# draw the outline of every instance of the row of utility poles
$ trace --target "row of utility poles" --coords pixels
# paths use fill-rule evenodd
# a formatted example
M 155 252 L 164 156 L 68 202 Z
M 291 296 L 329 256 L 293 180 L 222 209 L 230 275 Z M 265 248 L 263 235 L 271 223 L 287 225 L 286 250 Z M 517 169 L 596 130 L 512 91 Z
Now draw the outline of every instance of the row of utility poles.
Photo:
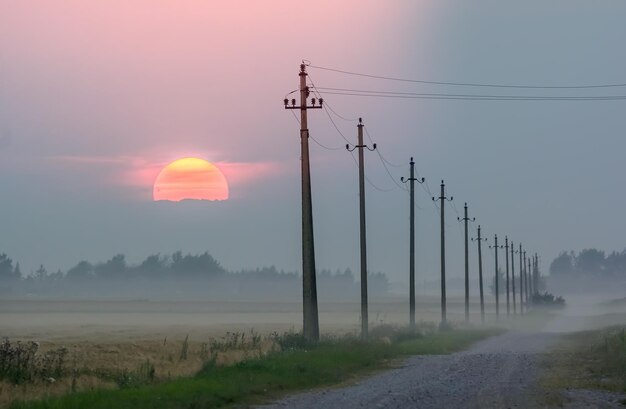
M 309 135 L 307 113 L 308 109 L 322 109 L 323 99 L 310 98 L 309 102 L 310 91 L 307 85 L 306 66 L 304 63 L 300 65 L 299 80 L 300 101 L 298 106 L 296 99 L 284 100 L 285 109 L 300 110 L 301 175 L 302 195 L 302 263 L 303 295 L 303 336 L 308 340 L 319 340 L 319 326 L 315 262 L 311 188 L 309 150 Z M 513 314 L 517 314 L 514 254 L 519 254 L 519 273 L 520 277 L 519 300 L 520 313 L 528 310 L 531 300 L 530 293 L 537 294 L 539 281 L 538 256 L 527 258 L 525 250 L 519 244 L 519 250 L 515 251 L 512 243 L 505 237 L 505 246 L 498 246 L 497 234 L 492 247 L 495 251 L 495 286 L 496 316 L 500 316 L 498 249 L 506 248 L 506 286 L 507 316 L 511 311 L 510 301 L 512 300 Z M 368 306 L 365 195 L 364 148 L 374 152 L 376 144 L 371 147 L 363 143 L 363 123 L 359 117 L 357 145 L 346 145 L 346 149 L 351 152 L 358 149 L 359 184 L 361 306 L 361 337 L 368 338 Z M 425 178 L 415 178 L 414 161 L 412 157 L 410 161 L 410 177 L 401 179 L 402 183 L 409 183 L 410 203 L 409 308 L 411 330 L 415 328 L 415 182 L 424 184 Z M 445 256 L 445 202 L 454 200 L 452 196 L 448 198 L 445 194 L 445 184 L 442 180 L 440 196 L 431 198 L 435 202 L 439 202 L 441 231 L 441 327 L 447 326 L 447 313 Z M 468 222 L 474 222 L 475 218 L 469 218 L 467 202 L 463 218 L 458 218 L 465 226 L 465 320 L 469 321 L 470 312 L 469 297 L 469 263 Z M 482 261 L 482 242 L 488 240 L 481 236 L 481 228 L 479 224 L 476 238 L 471 238 L 478 244 L 478 261 L 481 321 L 485 322 L 485 309 Z M 511 278 L 509 281 L 509 263 L 511 268 Z M 510 297 L 509 282 L 512 290 Z

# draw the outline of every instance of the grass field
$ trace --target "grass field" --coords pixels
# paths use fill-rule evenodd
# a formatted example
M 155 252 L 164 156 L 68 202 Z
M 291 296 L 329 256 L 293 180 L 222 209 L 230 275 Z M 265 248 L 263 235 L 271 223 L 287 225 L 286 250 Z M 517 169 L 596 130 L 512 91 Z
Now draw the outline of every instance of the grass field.
M 555 404 L 562 404 L 561 391 L 573 389 L 578 390 L 602 390 L 611 392 L 626 393 L 626 326 L 620 325 L 606 328 L 572 333 L 563 335 L 560 343 L 544 360 L 545 371 L 541 381 L 542 385 L 549 391 L 549 402 Z
M 218 366 L 209 361 L 195 376 L 159 383 L 113 390 L 99 390 L 72 394 L 40 401 L 15 402 L 9 407 L 13 409 L 56 408 L 181 408 L 222 407 L 237 403 L 257 402 L 289 391 L 344 382 L 357 376 L 389 365 L 393 360 L 407 355 L 424 354 L 445 354 L 462 349 L 481 339 L 502 332 L 494 329 L 468 329 L 439 332 L 411 339 L 404 336 L 392 342 L 387 336 L 378 342 L 362 342 L 353 337 L 343 337 L 326 340 L 314 345 L 305 345 L 298 341 L 297 335 L 278 338 L 283 351 L 271 353 L 263 357 L 251 358 L 230 366 Z

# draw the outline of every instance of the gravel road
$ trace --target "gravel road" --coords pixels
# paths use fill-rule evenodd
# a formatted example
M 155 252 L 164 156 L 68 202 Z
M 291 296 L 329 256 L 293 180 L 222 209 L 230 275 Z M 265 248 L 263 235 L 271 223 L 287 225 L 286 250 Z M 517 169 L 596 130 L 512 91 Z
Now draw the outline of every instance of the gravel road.
M 533 401 L 534 389 L 539 354 L 547 349 L 555 340 L 557 336 L 549 333 L 522 333 L 510 332 L 479 342 L 468 350 L 450 355 L 416 356 L 407 359 L 401 367 L 367 378 L 352 386 L 341 388 L 317 390 L 287 397 L 263 408 L 306 408 L 329 409 L 372 408 L 529 408 L 541 406 Z

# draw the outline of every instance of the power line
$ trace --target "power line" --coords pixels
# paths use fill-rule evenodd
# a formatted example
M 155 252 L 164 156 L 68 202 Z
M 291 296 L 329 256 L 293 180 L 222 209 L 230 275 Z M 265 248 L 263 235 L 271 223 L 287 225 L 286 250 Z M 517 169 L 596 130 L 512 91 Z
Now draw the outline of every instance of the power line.
M 360 73 L 332 68 L 313 65 L 308 65 L 312 68 L 344 74 L 369 78 L 402 82 L 437 85 L 476 87 L 503 88 L 534 89 L 582 89 L 605 88 L 626 87 L 626 83 L 604 84 L 571 85 L 567 86 L 550 86 L 521 84 L 503 84 L 481 83 L 452 82 L 444 81 L 434 81 L 402 78 L 369 74 Z
M 382 160 L 388 165 L 394 167 L 399 168 L 405 166 L 402 164 L 395 164 L 387 160 L 379 150 L 379 154 Z M 365 131 L 371 143 L 375 143 L 374 142 L 367 128 L 368 127 L 365 127 Z
M 370 186 L 377 190 L 381 192 L 390 192 L 394 189 L 387 189 L 381 188 L 377 186 L 366 176 L 365 175 L 365 180 L 367 181 Z M 358 163 L 355 157 L 354 156 L 353 152 L 350 152 L 350 156 L 351 156 L 354 162 L 358 169 Z
M 440 94 L 418 93 L 406 93 L 390 91 L 369 91 L 347 90 L 345 91 L 325 91 L 325 94 L 362 97 L 390 98 L 401 99 L 447 100 L 458 100 L 462 101 L 466 100 L 475 101 L 568 101 L 572 102 L 591 101 L 617 101 L 626 100 L 626 95 L 616 95 L 612 96 L 608 95 L 596 96 L 544 96 L 498 95 L 462 94 Z

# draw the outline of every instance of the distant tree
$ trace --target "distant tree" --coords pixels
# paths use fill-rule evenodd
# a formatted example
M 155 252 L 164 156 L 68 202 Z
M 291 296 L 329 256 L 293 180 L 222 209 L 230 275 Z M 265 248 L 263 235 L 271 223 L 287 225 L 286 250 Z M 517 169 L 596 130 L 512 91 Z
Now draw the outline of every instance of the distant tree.
M 75 266 L 69 269 L 66 274 L 66 278 L 70 280 L 81 280 L 88 279 L 94 277 L 94 268 L 92 264 L 86 261 L 81 261 Z
M 47 271 L 43 265 L 39 265 L 41 266 L 35 271 L 35 275 L 34 278 L 38 281 L 45 281 L 48 275 Z
M 13 260 L 3 253 L 4 254 L 0 254 L 0 281 L 11 281 L 16 280 L 21 278 L 21 273 L 17 264 L 15 268 L 13 266 Z
M 561 252 L 557 258 L 551 263 L 550 268 L 550 275 L 553 276 L 566 277 L 571 276 L 574 270 L 574 258 L 573 253 Z
M 613 252 L 606 257 L 605 262 L 605 274 L 609 276 L 619 276 L 617 275 L 626 276 L 626 250 L 620 252 Z
M 205 278 L 217 276 L 227 271 L 207 252 L 199 255 L 186 254 L 184 257 L 180 251 L 172 254 L 172 262 L 170 267 L 175 276 L 179 277 L 194 278 Z M 274 271 L 276 270 L 274 266 Z
M 575 270 L 580 273 L 586 275 L 595 275 L 602 274 L 604 270 L 605 258 L 605 253 L 596 249 L 583 249 L 578 255 L 575 260 Z
M 102 264 L 96 265 L 94 269 L 95 274 L 97 278 L 102 279 L 118 279 L 126 277 L 127 264 L 126 266 L 125 256 L 123 254 L 119 254 L 114 256 L 109 260 Z
M 162 277 L 166 272 L 168 257 L 158 254 L 148 256 L 139 266 L 134 268 L 135 273 L 139 276 L 144 277 Z

